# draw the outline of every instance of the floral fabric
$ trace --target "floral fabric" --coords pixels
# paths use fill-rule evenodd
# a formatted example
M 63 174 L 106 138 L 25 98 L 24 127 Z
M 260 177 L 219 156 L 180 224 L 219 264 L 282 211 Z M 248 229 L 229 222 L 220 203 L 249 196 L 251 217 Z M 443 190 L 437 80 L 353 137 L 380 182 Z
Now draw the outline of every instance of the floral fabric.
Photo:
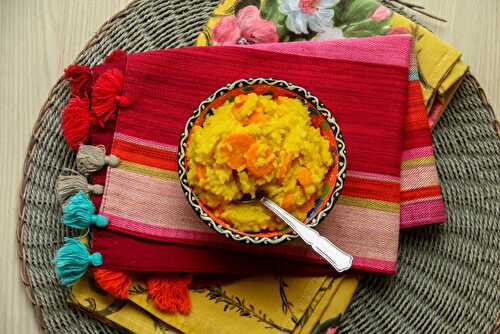
M 70 302 L 79 308 L 90 312 L 102 320 L 136 333 L 175 333 L 232 334 L 240 332 L 256 334 L 294 333 L 334 334 L 339 323 L 340 317 L 346 310 L 359 281 L 354 276 L 305 278 L 297 277 L 265 276 L 242 280 L 226 285 L 217 285 L 189 291 L 192 302 L 192 313 L 187 317 L 176 314 L 167 314 L 159 312 L 148 298 L 145 284 L 139 281 L 134 282 L 129 290 L 129 300 L 116 300 L 109 296 L 97 286 L 91 277 L 87 276 L 76 284 L 71 290 Z
M 420 80 L 430 126 L 434 126 L 453 96 L 468 66 L 460 60 L 461 53 L 437 37 L 429 31 L 373 0 L 223 0 L 215 9 L 197 40 L 198 46 L 215 45 L 248 44 L 332 39 L 394 34 L 404 34 L 411 33 L 415 39 Z

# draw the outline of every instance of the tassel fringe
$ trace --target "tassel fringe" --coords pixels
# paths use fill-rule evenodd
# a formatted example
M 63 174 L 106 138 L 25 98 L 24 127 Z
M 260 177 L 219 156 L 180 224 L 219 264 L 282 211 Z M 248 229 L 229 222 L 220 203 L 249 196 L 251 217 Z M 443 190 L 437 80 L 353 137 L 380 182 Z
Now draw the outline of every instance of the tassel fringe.
M 79 174 L 72 175 L 60 175 L 57 180 L 56 187 L 57 195 L 59 200 L 62 205 L 72 196 L 76 194 L 81 191 L 88 195 L 92 194 L 99 195 L 103 193 L 103 185 L 94 185 L 88 184 L 87 179 L 83 176 Z
M 108 218 L 99 214 L 95 214 L 95 207 L 86 194 L 82 190 L 69 199 L 63 208 L 63 223 L 68 226 L 77 229 L 84 229 L 89 228 L 92 223 L 99 227 L 104 227 L 108 225 Z
M 122 91 L 124 79 L 123 75 L 118 69 L 111 69 L 102 74 L 97 80 L 93 88 L 92 105 L 92 122 L 102 127 L 103 127 L 106 122 L 116 117 L 117 107 L 127 107 L 130 103 L 128 98 L 120 95 Z
M 88 111 L 89 107 L 88 98 L 72 97 L 63 111 L 62 122 L 62 126 L 63 134 L 68 144 L 73 150 L 77 150 L 80 145 L 89 142 L 90 122 L 89 113 Z
M 58 251 L 54 259 L 55 269 L 56 274 L 62 284 L 68 286 L 72 285 L 81 278 L 83 277 L 87 270 L 89 265 L 96 266 L 100 266 L 103 262 L 102 255 L 99 253 L 90 254 L 85 245 L 79 240 L 71 238 L 65 238 L 65 243 Z
M 84 175 L 88 175 L 102 169 L 105 165 L 109 165 L 111 167 L 116 167 L 120 164 L 120 159 L 114 155 L 107 156 L 105 148 L 103 145 L 96 146 L 86 145 L 80 145 L 77 155 L 76 159 L 77 167 L 78 171 Z
M 163 275 L 159 276 L 153 276 L 146 280 L 149 295 L 158 309 L 164 312 L 170 313 L 174 313 L 178 312 L 182 314 L 189 314 L 191 310 L 191 301 L 189 295 L 188 286 L 192 280 L 192 276 L 188 275 Z
M 132 283 L 132 278 L 125 272 L 108 269 L 100 268 L 92 268 L 92 272 L 95 280 L 100 287 L 114 297 L 122 300 L 128 298 L 128 291 Z
M 90 86 L 91 79 L 92 75 L 89 67 L 75 64 L 73 64 L 64 69 L 64 79 L 70 82 L 71 92 L 72 96 L 87 97 Z

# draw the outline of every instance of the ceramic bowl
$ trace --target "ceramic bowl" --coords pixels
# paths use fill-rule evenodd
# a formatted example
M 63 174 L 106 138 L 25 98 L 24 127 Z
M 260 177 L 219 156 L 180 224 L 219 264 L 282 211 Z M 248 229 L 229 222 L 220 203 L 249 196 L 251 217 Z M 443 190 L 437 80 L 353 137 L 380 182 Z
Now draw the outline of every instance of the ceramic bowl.
M 261 95 L 283 96 L 301 99 L 307 104 L 313 126 L 319 128 L 322 136 L 326 137 L 330 143 L 330 150 L 333 158 L 333 162 L 327 174 L 323 180 L 323 187 L 320 196 L 316 199 L 314 207 L 309 211 L 305 223 L 313 227 L 319 224 L 332 209 L 338 199 L 345 180 L 346 162 L 346 149 L 340 129 L 331 112 L 319 99 L 303 88 L 286 81 L 267 78 L 241 79 L 219 89 L 202 102 L 187 121 L 181 136 L 178 151 L 178 168 L 181 187 L 189 203 L 202 221 L 219 233 L 229 238 L 239 241 L 256 244 L 277 244 L 298 237 L 295 233 L 289 229 L 278 231 L 265 231 L 254 233 L 240 231 L 234 228 L 228 223 L 216 216 L 198 197 L 188 183 L 187 179 L 188 157 L 186 153 L 189 144 L 190 132 L 194 125 L 203 126 L 206 117 L 212 114 L 214 110 L 228 100 L 234 99 L 237 95 L 253 93 Z

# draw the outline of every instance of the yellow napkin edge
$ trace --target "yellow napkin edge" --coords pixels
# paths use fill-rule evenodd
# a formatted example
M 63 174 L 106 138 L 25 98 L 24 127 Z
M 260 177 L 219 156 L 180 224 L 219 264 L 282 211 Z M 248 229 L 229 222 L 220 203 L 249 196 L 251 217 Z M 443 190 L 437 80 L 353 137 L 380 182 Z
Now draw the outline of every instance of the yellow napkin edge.
M 90 287 L 91 281 L 87 275 L 70 288 L 71 289 L 69 301 L 74 307 L 84 311 L 104 323 L 114 327 L 124 328 L 129 331 L 135 333 L 152 334 L 160 332 L 170 334 L 179 334 L 180 332 L 169 325 L 158 319 L 128 300 L 117 300 L 110 296 L 103 293 L 99 293 L 94 289 Z

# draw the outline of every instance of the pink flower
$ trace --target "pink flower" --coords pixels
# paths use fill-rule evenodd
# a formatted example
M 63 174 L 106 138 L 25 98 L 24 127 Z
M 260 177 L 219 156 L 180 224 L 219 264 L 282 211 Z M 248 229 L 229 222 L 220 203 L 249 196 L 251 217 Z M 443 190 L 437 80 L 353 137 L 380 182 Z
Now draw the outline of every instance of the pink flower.
M 336 332 L 336 328 L 334 327 L 329 327 L 326 332 L 326 334 L 335 334 Z
M 318 6 L 320 2 L 319 0 L 300 0 L 299 2 L 299 6 L 302 12 L 309 15 L 313 15 L 318 9 Z
M 387 18 L 392 14 L 391 10 L 386 7 L 381 5 L 375 10 L 371 16 L 371 20 L 372 19 L 375 21 L 381 21 Z
M 236 16 L 225 16 L 219 21 L 213 29 L 213 38 L 216 45 L 247 44 L 279 42 L 279 38 L 277 30 L 272 21 L 262 19 L 258 8 L 254 6 L 246 6 L 240 10 Z
M 404 34 L 409 34 L 410 32 L 407 28 L 403 27 L 396 27 L 389 30 L 386 35 Z

